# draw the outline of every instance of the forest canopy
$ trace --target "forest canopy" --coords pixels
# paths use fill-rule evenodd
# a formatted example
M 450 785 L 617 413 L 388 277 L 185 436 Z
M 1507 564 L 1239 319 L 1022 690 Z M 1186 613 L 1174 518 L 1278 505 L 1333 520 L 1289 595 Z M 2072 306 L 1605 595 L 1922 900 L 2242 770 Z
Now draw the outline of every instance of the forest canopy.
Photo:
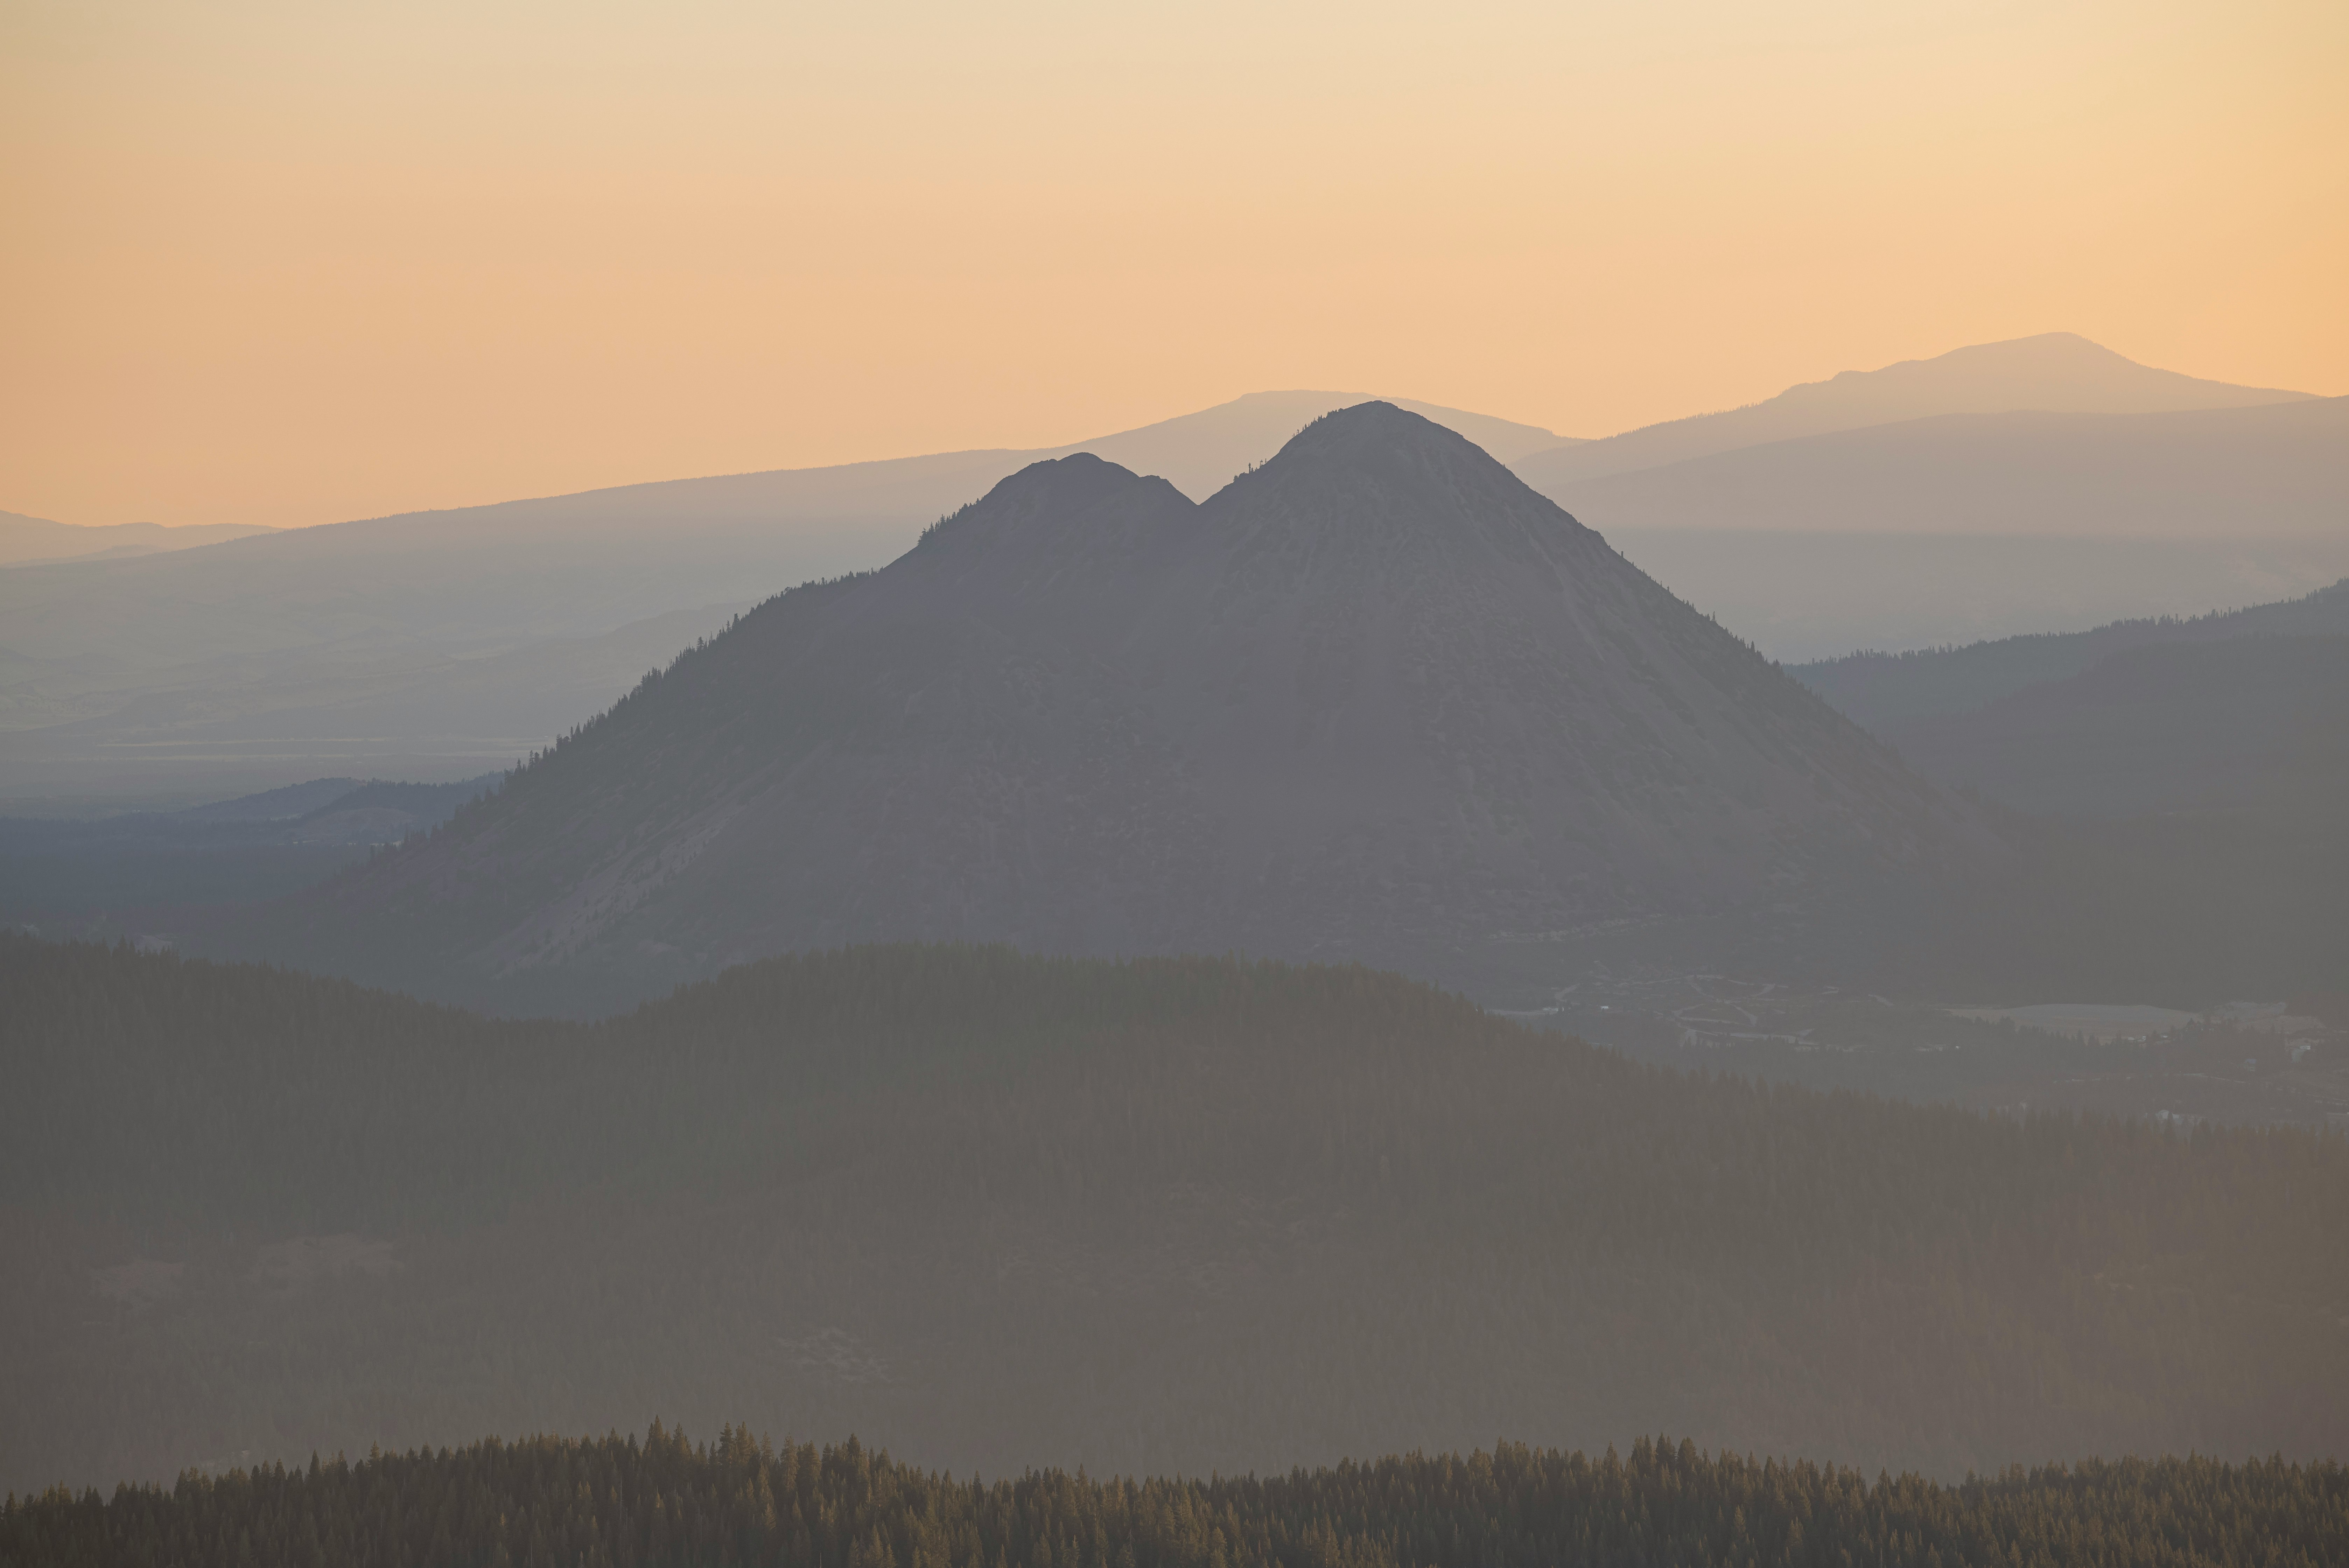
M 2339 1465 L 2184 1459 L 2014 1469 L 1956 1485 L 1698 1450 L 1692 1442 L 1645 1438 L 1599 1458 L 1509 1444 L 1465 1455 L 1415 1455 L 1259 1478 L 1134 1481 L 1044 1470 L 990 1483 L 923 1471 L 859 1445 L 775 1444 L 733 1428 L 700 1446 L 655 1423 L 644 1438 L 489 1440 L 464 1447 L 181 1479 L 171 1489 L 119 1487 L 110 1499 L 59 1489 L 0 1509 L 0 1560 L 78 1568 L 160 1564 L 249 1568 L 619 1568 L 684 1563 L 736 1568 L 1550 1568 L 1569 1565 L 1775 1568 L 2313 1568 L 2349 1558 L 2349 1474 Z

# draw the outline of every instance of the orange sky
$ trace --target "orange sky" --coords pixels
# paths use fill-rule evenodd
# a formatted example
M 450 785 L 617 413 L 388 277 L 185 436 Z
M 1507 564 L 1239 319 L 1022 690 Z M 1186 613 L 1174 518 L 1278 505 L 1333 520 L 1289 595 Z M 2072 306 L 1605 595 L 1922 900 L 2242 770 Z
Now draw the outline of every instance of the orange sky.
M 0 507 L 78 522 L 312 522 L 657 478 L 1084 438 L 1268 388 L 1319 387 L 1404 394 L 1592 435 L 1754 400 L 1797 380 L 2048 329 L 2075 330 L 2149 364 L 2231 380 L 2349 393 L 2349 5 L 2128 3 L 1414 4 L 946 5 L 286 4 L 10 0 L 0 10 Z

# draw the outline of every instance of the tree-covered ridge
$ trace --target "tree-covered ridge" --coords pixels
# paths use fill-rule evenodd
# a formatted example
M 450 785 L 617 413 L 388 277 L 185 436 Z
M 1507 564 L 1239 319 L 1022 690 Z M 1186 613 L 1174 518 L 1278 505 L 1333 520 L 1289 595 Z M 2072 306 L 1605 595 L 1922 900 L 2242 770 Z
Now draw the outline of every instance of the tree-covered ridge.
M 603 1024 L 487 1020 L 313 977 L 109 950 L 0 940 L 0 1332 L 38 1351 L 0 1360 L 0 1487 L 172 1475 L 184 1466 L 459 1441 L 480 1431 L 634 1428 L 656 1414 L 864 1435 L 921 1463 L 1001 1472 L 1030 1464 L 1190 1475 L 1475 1443 L 1495 1431 L 1588 1451 L 1662 1427 L 1701 1442 L 1955 1476 L 2023 1460 L 2108 1452 L 2339 1453 L 2349 1438 L 2349 1145 L 2333 1133 L 2159 1128 L 2056 1116 L 2015 1120 L 1659 1070 L 1492 1016 L 1428 986 L 1360 969 L 1206 960 L 1072 961 L 968 948 L 864 948 L 752 964 Z
M 1507 1443 L 1467 1455 L 1413 1455 L 1258 1479 L 1103 1480 L 1052 1470 L 990 1483 L 920 1470 L 859 1445 L 772 1444 L 735 1428 L 700 1446 L 655 1423 L 646 1438 L 489 1440 L 464 1447 L 181 1478 L 172 1489 L 119 1487 L 111 1499 L 59 1489 L 0 1508 L 0 1561 L 74 1568 L 619 1568 L 669 1563 L 816 1568 L 1545 1568 L 1561 1565 L 1867 1568 L 2313 1568 L 2349 1557 L 2349 1475 L 2341 1465 L 2184 1459 L 2022 1469 L 1954 1486 L 1804 1462 L 1784 1463 L 1646 1438 L 1600 1458 Z

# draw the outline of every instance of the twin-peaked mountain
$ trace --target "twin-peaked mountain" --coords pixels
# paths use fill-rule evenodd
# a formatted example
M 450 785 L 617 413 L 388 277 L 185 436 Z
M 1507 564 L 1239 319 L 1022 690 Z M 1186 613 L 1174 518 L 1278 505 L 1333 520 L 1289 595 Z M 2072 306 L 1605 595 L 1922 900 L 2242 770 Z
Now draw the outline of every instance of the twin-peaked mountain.
M 1367 959 L 1442 975 L 1479 942 L 1830 897 L 1857 878 L 1950 869 L 1973 840 L 1962 818 L 1890 753 L 1746 646 L 1677 599 L 1464 438 L 1392 405 L 1371 402 L 1325 416 L 1201 505 L 1166 483 L 1083 454 L 1038 463 L 1003 481 L 882 571 L 784 592 L 677 662 L 429 839 L 388 855 L 305 900 L 293 952 L 446 992 L 555 996 L 569 983 L 613 1000 L 764 954 L 879 939 L 973 939 L 1072 952 L 1230 951 Z

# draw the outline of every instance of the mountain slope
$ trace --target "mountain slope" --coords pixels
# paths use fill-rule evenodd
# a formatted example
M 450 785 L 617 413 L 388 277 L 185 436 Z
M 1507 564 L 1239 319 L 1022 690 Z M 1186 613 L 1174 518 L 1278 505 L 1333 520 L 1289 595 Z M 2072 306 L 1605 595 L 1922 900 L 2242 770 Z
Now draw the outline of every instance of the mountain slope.
M 2349 536 L 2349 397 L 2245 408 L 2134 414 L 2019 413 L 1949 415 L 1767 443 L 1637 471 L 1555 483 L 1549 493 L 1605 529 L 1745 529 L 1834 532 L 2182 538 Z
M 1973 841 L 1947 802 L 1789 678 L 1678 601 L 1461 436 L 1376 402 L 1325 417 L 1206 504 L 1088 455 L 1031 465 L 937 527 L 885 571 L 785 593 L 672 667 L 439 835 L 323 891 L 271 948 L 337 967 L 406 950 L 409 984 L 538 980 L 641 993 L 759 954 L 882 938 L 988 939 L 1064 951 L 1227 950 L 1368 956 L 1438 973 L 1470 947 L 1516 934 L 1821 897 L 1858 878 L 1950 870 Z
M 1826 381 L 1801 384 L 1758 404 L 1663 423 L 1530 456 L 1513 464 L 1533 487 L 1570 506 L 1574 499 L 1561 488 L 1593 479 L 1768 442 L 1942 415 L 2020 411 L 2125 413 L 2244 407 L 2299 400 L 2307 393 L 2234 386 L 2145 367 L 2074 334 L 2050 334 L 1961 348 L 1930 359 L 1902 362 L 1873 371 L 1845 371 Z

